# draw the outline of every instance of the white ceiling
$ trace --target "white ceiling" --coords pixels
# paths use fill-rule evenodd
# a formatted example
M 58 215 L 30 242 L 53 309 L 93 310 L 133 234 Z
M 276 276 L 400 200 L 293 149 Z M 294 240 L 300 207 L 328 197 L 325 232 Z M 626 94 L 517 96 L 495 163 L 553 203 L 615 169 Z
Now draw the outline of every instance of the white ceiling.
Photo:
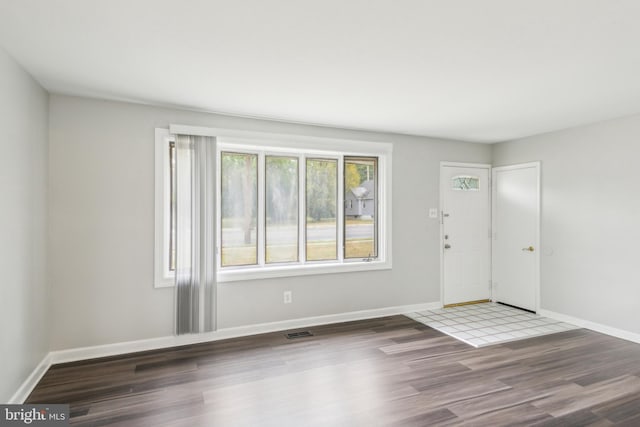
M 0 44 L 50 92 L 130 101 L 306 123 L 486 142 L 506 140 L 640 112 L 640 0 L 625 0 L 155 0 L 0 0 Z

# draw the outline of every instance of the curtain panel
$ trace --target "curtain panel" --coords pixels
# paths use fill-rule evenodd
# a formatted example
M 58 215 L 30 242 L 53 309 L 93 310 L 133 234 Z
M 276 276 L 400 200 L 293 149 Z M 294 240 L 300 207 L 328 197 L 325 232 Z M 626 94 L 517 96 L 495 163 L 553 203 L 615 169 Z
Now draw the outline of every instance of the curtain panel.
M 216 260 L 215 243 L 215 138 L 210 137 L 186 135 L 177 135 L 175 145 L 175 198 L 176 236 L 175 331 L 176 335 L 214 331 L 216 326 L 215 317 L 215 264 Z

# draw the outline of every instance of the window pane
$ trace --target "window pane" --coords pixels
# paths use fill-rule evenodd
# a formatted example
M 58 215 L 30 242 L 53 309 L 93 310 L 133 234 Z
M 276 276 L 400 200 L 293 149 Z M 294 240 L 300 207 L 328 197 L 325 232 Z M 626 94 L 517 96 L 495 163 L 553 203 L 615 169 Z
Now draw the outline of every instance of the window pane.
M 353 157 L 344 157 L 344 215 L 345 219 L 344 230 L 345 243 L 344 252 L 344 258 L 368 258 L 377 256 L 377 241 L 376 237 L 377 211 L 377 158 Z
M 337 160 L 307 159 L 306 164 L 306 259 L 310 261 L 329 260 L 337 260 L 337 222 L 336 211 L 337 189 Z
M 266 226 L 265 240 L 266 250 L 266 263 L 289 262 L 298 261 L 298 171 L 298 158 L 288 157 L 265 156 L 265 204 Z
M 451 179 L 452 190 L 473 191 L 479 191 L 479 177 L 475 176 L 464 176 L 456 176 Z
M 257 155 L 223 152 L 221 156 L 221 237 L 222 242 L 221 249 L 221 266 L 231 266 L 257 264 L 256 226 L 257 222 Z
M 176 160 L 175 145 L 175 141 L 170 141 L 169 144 L 169 194 L 169 267 L 169 271 L 175 271 L 176 253 L 176 203 L 175 166 Z

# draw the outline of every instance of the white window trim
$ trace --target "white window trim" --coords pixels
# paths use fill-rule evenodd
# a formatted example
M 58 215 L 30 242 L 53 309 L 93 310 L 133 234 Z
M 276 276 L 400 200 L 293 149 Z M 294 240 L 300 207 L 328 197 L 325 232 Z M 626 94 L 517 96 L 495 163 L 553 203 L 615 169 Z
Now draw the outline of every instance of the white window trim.
M 220 268 L 220 233 L 216 232 L 217 258 L 217 279 L 218 283 L 284 277 L 392 269 L 392 144 L 386 143 L 246 131 L 178 125 L 171 125 L 169 129 L 156 129 L 156 208 L 155 287 L 174 286 L 173 274 L 168 271 L 168 223 L 169 219 L 168 184 L 168 144 L 174 134 L 184 134 L 217 137 L 217 174 L 219 180 L 221 151 L 244 151 L 251 150 L 271 154 L 283 153 L 288 154 L 304 151 L 304 155 L 340 159 L 346 156 L 378 157 L 378 257 L 370 262 L 357 259 L 344 260 L 342 247 L 344 216 L 344 209 L 338 209 L 338 261 L 319 261 L 307 262 L 304 258 L 294 264 L 278 264 Z M 304 170 L 301 162 L 300 167 L 300 213 L 304 216 L 304 188 L 302 183 Z M 303 233 L 304 221 L 300 219 L 299 243 L 303 246 Z M 343 185 L 338 184 L 338 200 L 343 200 L 344 196 Z M 221 210 L 216 209 L 216 229 L 219 229 Z M 343 161 L 338 161 L 338 167 L 343 174 Z M 220 202 L 220 193 L 216 191 L 217 206 Z M 166 160 L 161 157 L 164 152 L 166 156 Z
M 154 255 L 154 287 L 161 288 L 174 286 L 175 280 L 175 274 L 169 270 L 169 246 L 170 242 L 169 235 L 170 207 L 170 184 L 169 143 L 175 140 L 174 136 L 170 134 L 168 129 L 163 129 L 155 128 L 155 232 Z

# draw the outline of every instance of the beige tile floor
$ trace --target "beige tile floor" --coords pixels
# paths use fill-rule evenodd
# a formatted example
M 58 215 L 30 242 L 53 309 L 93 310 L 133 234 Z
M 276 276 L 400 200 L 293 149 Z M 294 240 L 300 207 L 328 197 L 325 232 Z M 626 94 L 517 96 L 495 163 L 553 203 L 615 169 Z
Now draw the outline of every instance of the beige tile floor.
M 475 347 L 479 347 L 565 331 L 579 328 L 575 325 L 540 316 L 526 311 L 495 303 L 482 303 L 470 305 L 422 311 L 408 315 L 415 320 Z

